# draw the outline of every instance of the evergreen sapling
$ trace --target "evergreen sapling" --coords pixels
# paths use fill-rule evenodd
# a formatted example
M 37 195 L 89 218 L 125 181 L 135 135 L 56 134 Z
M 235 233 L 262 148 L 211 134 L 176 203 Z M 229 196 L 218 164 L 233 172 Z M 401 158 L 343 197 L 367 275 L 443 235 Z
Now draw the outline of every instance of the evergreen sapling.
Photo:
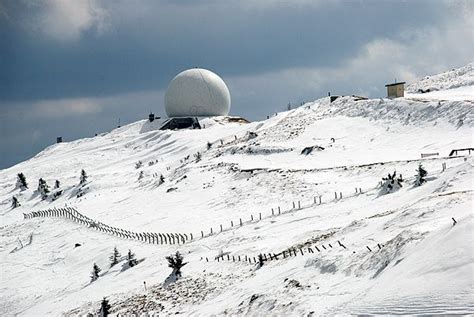
M 420 186 L 427 181 L 425 178 L 426 177 L 428 173 L 423 167 L 420 162 L 417 170 L 417 174 L 415 177 L 415 186 Z
M 15 196 L 13 196 L 12 201 L 12 208 L 16 208 L 20 206 L 21 206 L 21 205 L 18 200 Z
M 99 314 L 100 317 L 106 317 L 110 314 L 110 310 L 111 306 L 110 306 L 108 301 L 105 296 L 101 302 L 101 306 Z
M 28 185 L 26 181 L 26 178 L 23 173 L 19 173 L 18 175 L 17 173 L 17 182 L 16 187 L 21 189 L 22 191 L 27 189 L 28 187 Z
M 42 199 L 45 200 L 50 192 L 49 187 L 44 179 L 40 178 L 38 182 L 38 191 L 40 194 Z
M 136 260 L 135 255 L 129 248 L 127 256 L 127 263 L 129 267 L 133 267 L 137 265 L 138 263 L 137 258 Z
M 175 278 L 181 277 L 181 269 L 185 264 L 186 266 L 187 262 L 183 262 L 184 260 L 183 256 L 178 251 L 173 255 L 167 256 L 166 259 L 168 262 L 168 266 L 173 269 L 172 274 L 173 275 L 177 277 Z
M 99 278 L 99 274 L 101 271 L 100 267 L 95 263 L 94 263 L 92 272 L 91 273 L 91 282 L 93 282 Z
M 80 179 L 80 183 L 78 184 L 82 185 L 86 183 L 88 177 L 84 169 L 81 170 Z
M 111 264 L 110 262 L 110 267 L 112 267 L 118 263 L 120 259 L 121 255 L 116 247 L 114 247 L 114 249 L 113 254 L 109 257 Z
M 401 188 L 402 186 L 403 179 L 401 174 L 397 177 L 396 171 L 395 170 L 393 174 L 388 174 L 387 178 L 382 178 L 383 182 L 382 183 L 382 194 L 391 193 Z

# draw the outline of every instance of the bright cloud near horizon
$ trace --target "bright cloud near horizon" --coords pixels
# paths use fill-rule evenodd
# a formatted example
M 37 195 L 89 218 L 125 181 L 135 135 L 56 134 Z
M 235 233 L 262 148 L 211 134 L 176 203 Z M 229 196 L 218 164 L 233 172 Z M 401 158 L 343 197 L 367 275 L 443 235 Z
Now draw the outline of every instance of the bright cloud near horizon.
M 150 110 L 163 116 L 163 95 L 169 81 L 182 70 L 197 66 L 213 70 L 226 81 L 232 96 L 231 114 L 257 120 L 275 112 L 284 110 L 287 104 L 318 99 L 330 91 L 335 94 L 356 94 L 379 98 L 385 94 L 384 84 L 395 79 L 409 81 L 464 65 L 473 61 L 474 41 L 474 1 L 360 1 L 338 0 L 333 1 L 231 0 L 227 1 L 209 0 L 114 1 L 86 0 L 6 0 L 0 4 L 0 169 L 29 158 L 55 141 L 57 135 L 69 140 L 90 136 L 114 128 L 119 117 L 123 123 L 145 118 Z

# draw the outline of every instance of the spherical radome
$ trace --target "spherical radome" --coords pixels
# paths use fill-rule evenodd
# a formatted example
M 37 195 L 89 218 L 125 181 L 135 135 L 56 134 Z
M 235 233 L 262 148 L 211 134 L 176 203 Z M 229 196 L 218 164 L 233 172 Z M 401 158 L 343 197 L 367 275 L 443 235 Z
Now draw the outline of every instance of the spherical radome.
M 168 117 L 213 116 L 225 116 L 229 114 L 231 100 L 229 91 L 223 80 L 217 75 L 209 70 L 196 68 L 183 71 L 174 77 L 167 88 L 165 95 L 165 109 Z

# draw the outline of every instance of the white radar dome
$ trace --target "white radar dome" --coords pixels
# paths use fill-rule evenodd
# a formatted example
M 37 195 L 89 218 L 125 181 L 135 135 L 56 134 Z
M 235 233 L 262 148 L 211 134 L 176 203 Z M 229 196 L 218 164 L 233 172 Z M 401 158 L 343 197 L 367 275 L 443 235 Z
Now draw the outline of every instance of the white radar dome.
M 217 75 L 209 70 L 196 68 L 183 71 L 174 77 L 167 88 L 165 95 L 165 109 L 168 117 L 188 117 L 195 116 L 199 117 L 214 116 L 225 116 L 229 114 L 231 100 L 229 91 L 223 80 Z

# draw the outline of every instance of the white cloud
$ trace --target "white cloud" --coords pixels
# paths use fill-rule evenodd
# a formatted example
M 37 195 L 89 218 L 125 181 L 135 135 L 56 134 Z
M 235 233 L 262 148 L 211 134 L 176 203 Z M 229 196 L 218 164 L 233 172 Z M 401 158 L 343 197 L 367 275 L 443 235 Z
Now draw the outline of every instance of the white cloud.
M 33 6 L 38 8 L 34 13 L 34 17 L 31 24 L 32 28 L 41 32 L 54 39 L 61 41 L 74 41 L 80 38 L 82 33 L 89 30 L 93 30 L 100 33 L 107 29 L 108 25 L 108 13 L 100 6 L 98 1 L 94 0 L 43 0 Z
M 454 14 L 449 18 L 435 26 L 428 27 L 421 29 L 407 29 L 393 38 L 380 38 L 370 41 L 360 49 L 358 54 L 347 59 L 338 65 L 322 67 L 300 67 L 281 70 L 250 76 L 237 76 L 228 79 L 234 95 L 244 96 L 255 95 L 265 96 L 265 100 L 270 100 L 276 103 L 275 109 L 282 109 L 289 100 L 294 102 L 319 98 L 325 96 L 328 90 L 335 94 L 357 94 L 375 97 L 385 95 L 385 84 L 395 79 L 409 82 L 414 81 L 427 75 L 446 71 L 452 68 L 462 66 L 473 61 L 474 43 L 474 31 L 473 6 L 461 6 L 458 14 Z

